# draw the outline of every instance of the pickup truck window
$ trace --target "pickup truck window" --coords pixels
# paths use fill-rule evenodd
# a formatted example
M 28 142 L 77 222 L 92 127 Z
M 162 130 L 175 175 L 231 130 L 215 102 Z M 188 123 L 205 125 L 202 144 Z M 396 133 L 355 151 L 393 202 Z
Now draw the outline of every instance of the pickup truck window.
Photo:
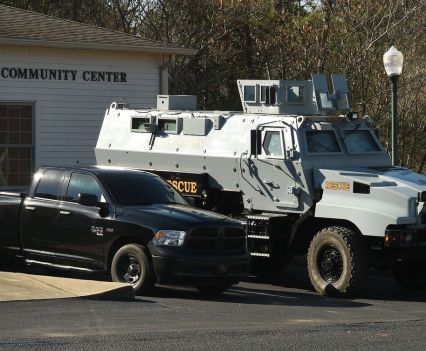
M 46 170 L 43 174 L 35 191 L 34 196 L 36 197 L 49 199 L 58 200 L 61 193 L 61 184 L 64 173 L 63 171 L 53 170 Z
M 73 202 L 78 202 L 78 195 L 81 193 L 86 193 L 95 195 L 98 197 L 98 201 L 105 201 L 100 187 L 96 180 L 91 176 L 87 174 L 77 173 L 72 173 L 69 183 L 65 199 L 63 200 Z
M 124 173 L 111 173 L 107 172 L 98 174 L 109 188 L 117 203 L 125 206 L 130 205 L 172 204 L 187 204 L 186 200 L 167 183 L 158 177 L 143 173 L 144 172 L 131 171 Z

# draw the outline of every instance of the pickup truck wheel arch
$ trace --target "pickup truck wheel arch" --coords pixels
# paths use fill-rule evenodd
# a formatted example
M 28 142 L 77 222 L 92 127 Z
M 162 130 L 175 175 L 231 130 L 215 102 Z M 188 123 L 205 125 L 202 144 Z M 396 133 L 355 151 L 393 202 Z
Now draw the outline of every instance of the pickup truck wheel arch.
M 138 244 L 127 244 L 122 247 L 115 253 L 111 263 L 111 276 L 113 281 L 131 284 L 136 294 L 141 293 L 145 293 L 151 290 L 155 281 L 153 268 L 149 254 L 143 246 Z
M 362 237 L 354 230 L 344 227 L 333 226 L 325 228 L 318 232 L 312 240 L 309 248 L 307 260 L 310 280 L 316 291 L 323 295 L 340 295 L 351 296 L 357 294 L 361 289 L 365 283 L 368 277 L 369 268 L 368 251 Z

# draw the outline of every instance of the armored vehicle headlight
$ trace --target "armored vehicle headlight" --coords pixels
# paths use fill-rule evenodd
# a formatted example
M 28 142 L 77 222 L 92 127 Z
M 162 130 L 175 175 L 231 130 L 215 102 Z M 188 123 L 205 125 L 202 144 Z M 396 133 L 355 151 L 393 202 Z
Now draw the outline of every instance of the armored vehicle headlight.
M 166 230 L 161 230 L 157 232 L 152 240 L 153 244 L 161 246 L 161 245 L 166 246 L 182 246 L 183 243 L 186 235 L 186 231 Z

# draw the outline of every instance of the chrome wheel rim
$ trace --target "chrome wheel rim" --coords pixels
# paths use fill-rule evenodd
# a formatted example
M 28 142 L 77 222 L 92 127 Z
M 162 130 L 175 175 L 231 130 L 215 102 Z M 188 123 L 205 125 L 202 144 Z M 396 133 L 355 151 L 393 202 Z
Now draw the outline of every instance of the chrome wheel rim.
M 138 282 L 141 276 L 141 266 L 138 260 L 134 255 L 130 254 L 126 254 L 121 258 L 118 266 L 119 270 L 119 275 L 122 279 L 122 281 L 129 284 L 134 285 Z

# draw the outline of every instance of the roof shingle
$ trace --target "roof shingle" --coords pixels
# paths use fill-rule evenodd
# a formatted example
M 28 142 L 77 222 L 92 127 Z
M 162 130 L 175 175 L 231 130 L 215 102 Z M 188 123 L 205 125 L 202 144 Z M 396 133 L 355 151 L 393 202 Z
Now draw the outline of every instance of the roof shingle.
M 117 32 L 107 29 L 49 16 L 0 4 L 0 43 L 3 44 L 41 46 L 42 47 L 61 47 L 95 49 L 151 52 L 175 54 L 192 55 L 196 53 L 195 50 L 143 38 L 133 35 Z

